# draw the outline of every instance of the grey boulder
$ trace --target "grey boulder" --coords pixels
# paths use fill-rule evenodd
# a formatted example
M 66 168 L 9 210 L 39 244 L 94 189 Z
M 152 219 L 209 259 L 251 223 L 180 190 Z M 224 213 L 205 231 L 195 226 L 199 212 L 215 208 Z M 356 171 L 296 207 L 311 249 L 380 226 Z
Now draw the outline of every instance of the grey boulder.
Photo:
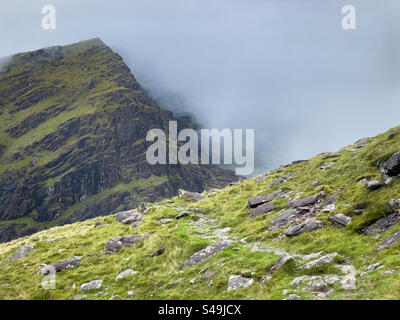
M 141 241 L 142 239 L 151 237 L 149 236 L 151 235 L 143 234 L 138 234 L 140 235 L 119 236 L 113 238 L 106 241 L 105 248 L 106 246 L 105 252 L 106 254 L 110 254 L 115 253 L 119 251 L 124 247 L 131 247 Z
M 274 206 L 274 201 L 270 201 L 270 202 L 265 203 L 255 208 L 249 216 L 250 218 L 254 218 L 258 216 L 263 214 L 268 213 L 274 210 L 275 204 Z
M 306 206 L 315 204 L 321 197 L 322 195 L 322 193 L 317 193 L 319 194 L 311 195 L 310 196 L 297 200 L 293 200 L 288 203 L 287 208 L 292 208 L 292 209 L 300 207 L 304 207 Z
M 140 222 L 142 219 L 143 215 L 135 210 L 127 210 L 129 211 L 124 211 L 116 214 L 116 221 L 120 222 L 124 224 L 130 224 Z
M 228 283 L 228 287 L 227 289 L 228 291 L 240 289 L 248 287 L 253 284 L 254 280 L 251 278 L 247 278 L 243 277 L 240 275 L 231 275 L 229 278 Z
M 301 217 L 301 214 L 297 213 L 296 210 L 289 210 L 279 215 L 273 219 L 271 221 L 268 230 L 270 231 L 278 229 L 284 227 L 290 222 L 295 220 Z
M 400 230 L 399 230 L 391 236 L 386 240 L 379 244 L 376 250 L 379 251 L 383 249 L 386 249 L 395 244 L 399 242 L 400 240 Z
M 14 260 L 23 258 L 24 257 L 30 252 L 34 250 L 34 247 L 32 246 L 21 246 L 23 247 L 19 248 L 17 252 L 8 259 L 8 262 L 10 262 Z
M 184 198 L 185 198 L 192 201 L 193 202 L 197 202 L 204 199 L 204 196 L 200 194 L 195 192 L 191 192 L 181 189 L 179 189 L 178 192 L 179 197 Z
M 396 176 L 399 175 L 400 171 L 400 151 L 398 151 L 387 161 L 380 166 L 381 170 L 390 177 Z
M 289 237 L 297 236 L 305 232 L 311 232 L 320 228 L 322 228 L 322 222 L 318 220 L 314 220 L 310 218 L 299 224 L 292 226 L 285 230 L 285 235 Z
M 182 269 L 188 266 L 198 265 L 208 258 L 217 253 L 227 249 L 232 243 L 232 241 L 228 240 L 223 240 L 219 242 L 208 246 L 192 255 L 191 257 L 181 264 L 181 269 Z
M 100 289 L 103 283 L 103 280 L 94 280 L 83 284 L 80 286 L 80 290 L 83 291 L 95 290 Z
M 338 213 L 330 217 L 329 220 L 333 222 L 336 226 L 340 227 L 344 227 L 351 222 L 351 218 L 347 216 L 342 213 Z

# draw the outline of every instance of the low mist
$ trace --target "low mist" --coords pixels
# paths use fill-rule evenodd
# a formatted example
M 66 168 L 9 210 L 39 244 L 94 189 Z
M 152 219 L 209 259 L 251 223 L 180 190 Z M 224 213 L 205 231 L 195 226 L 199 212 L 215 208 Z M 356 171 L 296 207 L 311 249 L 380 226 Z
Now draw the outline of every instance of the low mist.
M 18 52 L 75 42 L 98 36 L 123 57 L 142 86 L 162 105 L 178 113 L 193 113 L 204 128 L 255 128 L 256 174 L 297 159 L 307 158 L 324 151 L 334 151 L 365 136 L 373 136 L 400 124 L 399 92 L 400 22 L 400 2 L 394 0 L 378 1 L 368 0 L 355 0 L 351 3 L 357 10 L 357 30 L 343 30 L 341 26 L 341 9 L 348 1 L 309 0 L 293 1 L 178 0 L 114 1 L 53 1 L 57 14 L 57 30 L 46 31 L 41 28 L 41 7 L 47 2 L 26 0 L 5 4 L 0 16 L 1 39 L 0 56 L 7 56 Z

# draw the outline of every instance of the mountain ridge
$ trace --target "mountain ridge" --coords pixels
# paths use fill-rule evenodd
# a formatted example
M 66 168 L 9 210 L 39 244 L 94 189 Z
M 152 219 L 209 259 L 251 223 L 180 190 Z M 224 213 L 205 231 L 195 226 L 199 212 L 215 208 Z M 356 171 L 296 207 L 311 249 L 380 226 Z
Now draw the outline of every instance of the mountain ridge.
M 216 186 L 221 186 L 237 179 L 232 172 L 213 166 L 150 166 L 145 159 L 145 151 L 148 145 L 145 139 L 147 130 L 154 128 L 165 128 L 169 120 L 177 120 L 181 127 L 190 124 L 188 117 L 176 118 L 171 111 L 159 107 L 143 90 L 121 57 L 110 49 L 101 39 L 96 38 L 65 46 L 55 46 L 14 55 L 3 68 L 0 74 L 0 123 L 2 129 L 0 133 L 0 241 L 6 241 L 19 236 L 30 234 L 44 228 L 118 211 L 137 205 L 143 201 L 155 201 L 175 194 L 179 188 L 188 188 L 199 191 Z

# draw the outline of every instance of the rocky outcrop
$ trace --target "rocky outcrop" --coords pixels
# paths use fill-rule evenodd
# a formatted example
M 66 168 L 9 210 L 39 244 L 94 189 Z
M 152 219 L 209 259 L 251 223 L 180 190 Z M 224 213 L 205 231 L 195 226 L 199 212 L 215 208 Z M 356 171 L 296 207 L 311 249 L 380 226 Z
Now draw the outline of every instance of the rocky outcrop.
M 103 280 L 94 280 L 89 282 L 88 282 L 81 285 L 80 288 L 81 291 L 87 291 L 100 289 L 103 283 Z
M 369 226 L 363 229 L 362 232 L 363 233 L 367 235 L 369 235 L 373 234 L 377 232 L 381 232 L 385 231 L 389 229 L 398 222 L 400 221 L 400 213 L 398 212 L 393 212 L 395 213 L 391 213 L 384 217 L 378 220 Z
M 138 224 L 141 222 L 143 215 L 135 210 L 131 210 L 127 211 L 124 211 L 116 214 L 116 221 L 120 222 L 124 224 L 131 224 L 133 223 Z
M 315 204 L 321 197 L 323 195 L 320 193 L 313 195 L 297 200 L 290 201 L 287 206 L 287 208 L 292 208 L 292 209 L 296 208 L 303 207 Z
M 191 256 L 191 257 L 181 264 L 181 269 L 185 268 L 186 267 L 200 264 L 205 260 L 217 253 L 226 250 L 232 243 L 232 241 L 228 240 L 224 240 L 217 243 L 208 246 L 202 250 L 197 252 Z
M 79 260 L 75 259 L 68 259 L 48 265 L 42 265 L 38 273 L 41 274 L 47 275 L 53 272 L 58 272 L 69 269 L 79 266 Z
M 252 278 L 247 278 L 243 277 L 240 275 L 231 275 L 229 278 L 228 283 L 228 287 L 227 289 L 228 291 L 241 289 L 248 287 L 252 285 L 254 281 Z
M 321 221 L 309 218 L 299 224 L 292 226 L 285 230 L 285 235 L 289 237 L 297 236 L 305 232 L 311 232 L 320 228 L 323 226 Z
M 329 220 L 333 222 L 336 226 L 340 227 L 344 227 L 351 222 L 351 218 L 347 216 L 342 213 L 338 213 L 330 217 Z
M 270 201 L 270 202 L 265 203 L 255 208 L 249 216 L 250 218 L 254 218 L 260 215 L 273 211 L 275 207 L 274 201 Z
M 281 191 L 276 191 L 276 192 L 264 194 L 250 198 L 248 200 L 248 208 L 250 209 L 255 208 L 267 202 L 268 202 L 281 194 Z
M 272 219 L 268 228 L 269 231 L 272 231 L 281 228 L 285 227 L 288 223 L 297 219 L 301 217 L 303 215 L 299 214 L 296 210 L 289 210 L 285 212 Z
M 400 151 L 399 151 L 394 154 L 393 154 L 391 158 L 382 164 L 381 165 L 380 167 L 382 171 L 390 177 L 392 177 L 396 176 L 400 174 Z
M 118 236 L 106 241 L 105 249 L 105 253 L 107 254 L 111 254 L 115 253 L 119 251 L 124 247 L 131 247 L 139 242 L 145 238 L 149 238 L 150 236 L 151 235 L 143 234 L 138 234 L 140 235 L 119 236 Z
M 379 251 L 383 250 L 388 248 L 395 244 L 399 243 L 400 241 L 400 230 L 399 230 L 391 236 L 386 240 L 379 244 L 376 250 Z
M 196 192 L 192 192 L 181 189 L 179 189 L 178 192 L 179 197 L 187 199 L 193 202 L 197 202 L 204 199 L 204 196 Z

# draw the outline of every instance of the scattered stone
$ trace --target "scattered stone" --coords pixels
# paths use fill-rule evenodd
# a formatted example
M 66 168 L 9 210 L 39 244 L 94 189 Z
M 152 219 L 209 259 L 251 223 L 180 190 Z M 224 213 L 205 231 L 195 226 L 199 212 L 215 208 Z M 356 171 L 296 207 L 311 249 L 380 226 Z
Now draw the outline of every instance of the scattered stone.
M 102 286 L 103 282 L 103 280 L 95 280 L 88 282 L 81 285 L 80 288 L 81 291 L 97 290 L 98 289 Z
M 311 182 L 311 186 L 317 186 L 319 183 L 319 179 L 315 179 L 315 180 Z
M 235 247 L 231 249 L 235 251 L 240 251 L 240 248 L 239 247 Z
M 384 185 L 383 181 L 373 180 L 369 180 L 371 181 L 368 181 L 365 185 L 367 189 L 372 191 L 375 190 L 379 189 L 384 186 Z
M 389 202 L 391 203 L 389 203 L 393 211 L 395 211 L 400 208 L 400 199 L 394 199 Z
M 324 279 L 325 282 L 329 284 L 333 284 L 339 281 L 341 279 L 337 276 L 326 276 Z
M 297 171 L 289 173 L 288 174 L 282 177 L 280 177 L 271 184 L 270 185 L 270 186 L 268 187 L 273 188 L 292 178 L 299 173 L 300 173 L 300 171 Z
M 389 229 L 398 222 L 400 221 L 400 213 L 398 212 L 393 212 L 395 213 L 391 213 L 384 217 L 376 221 L 376 222 L 369 226 L 365 228 L 362 232 L 367 235 L 370 235 L 375 233 L 376 232 L 381 232 L 385 231 Z
M 243 277 L 240 275 L 231 275 L 229 278 L 228 282 L 228 286 L 227 291 L 235 290 L 244 288 L 248 287 L 253 284 L 254 280 L 251 278 L 247 278 Z
M 215 274 L 217 272 L 213 271 L 209 271 L 205 272 L 202 276 L 202 279 L 207 279 L 212 278 Z
M 326 205 L 328 206 L 323 207 L 321 211 L 325 213 L 326 213 L 336 210 L 336 204 L 334 203 L 330 204 Z
M 347 216 L 342 213 L 339 213 L 334 215 L 330 217 L 329 216 L 329 220 L 333 222 L 336 226 L 340 227 L 344 227 L 352 221 L 350 217 Z
M 268 275 L 264 275 L 260 280 L 261 283 L 265 284 L 269 282 L 272 278 L 272 276 Z
M 115 280 L 117 281 L 124 278 L 129 275 L 134 274 L 135 274 L 138 272 L 131 269 L 128 269 L 124 271 L 117 275 L 117 276 Z
M 8 262 L 10 262 L 14 260 L 23 258 L 30 252 L 34 250 L 34 247 L 32 246 L 21 246 L 23 247 L 19 248 L 17 252 L 8 259 Z
M 359 215 L 361 215 L 362 214 L 364 210 L 362 209 L 356 209 L 355 211 L 354 209 L 354 214 Z
M 73 300 L 82 300 L 86 298 L 88 296 L 86 295 L 77 295 L 75 296 L 74 296 Z
M 342 288 L 346 290 L 352 290 L 356 289 L 356 279 L 354 275 L 350 274 L 348 275 L 347 275 L 342 279 L 340 283 Z
M 291 285 L 295 288 L 297 288 L 302 282 L 314 280 L 321 279 L 321 277 L 320 276 L 316 276 L 302 275 L 304 276 L 295 277 L 291 283 Z
M 133 290 L 132 291 L 128 291 L 127 294 L 129 296 L 137 295 L 137 292 Z
M 335 252 L 333 252 L 315 260 L 313 260 L 299 267 L 298 266 L 298 270 L 309 269 L 314 267 L 318 267 L 331 262 L 335 259 L 334 258 L 339 254 Z
M 165 248 L 162 248 L 152 253 L 148 256 L 149 258 L 154 257 L 161 255 L 165 252 Z
M 271 267 L 270 273 L 272 273 L 278 270 L 285 264 L 291 261 L 292 261 L 292 257 L 288 255 L 284 255 L 280 257 L 272 268 Z
M 188 282 L 193 285 L 194 283 L 195 285 L 196 279 L 196 278 L 193 278 Z
M 297 211 L 295 210 L 289 210 L 279 215 L 273 219 L 271 221 L 268 230 L 270 231 L 278 229 L 284 227 L 290 222 L 295 220 L 301 217 L 301 214 L 297 213 Z
M 135 210 L 127 210 L 129 211 L 124 211 L 116 214 L 116 221 L 120 222 L 124 224 L 131 224 L 136 222 L 137 223 L 141 221 L 143 216 L 143 215 Z
M 325 292 L 329 291 L 329 288 L 323 279 L 316 279 L 318 280 L 310 281 L 307 286 L 307 290 L 314 292 Z
M 270 201 L 270 202 L 265 203 L 256 207 L 253 211 L 249 216 L 250 218 L 254 218 L 260 215 L 273 211 L 275 206 L 274 201 Z
M 59 272 L 68 269 L 78 266 L 79 266 L 79 260 L 73 259 L 67 259 L 62 261 L 48 265 L 41 265 L 40 269 L 38 273 L 38 274 L 42 274 L 47 275 L 55 271 L 55 272 Z
M 379 251 L 383 249 L 389 248 L 391 246 L 399 242 L 400 240 L 400 230 L 399 230 L 391 236 L 386 240 L 379 244 L 376 250 Z
M 330 162 L 324 165 L 320 168 L 323 172 L 324 171 L 330 167 L 334 166 L 335 164 L 334 162 Z
M 380 274 L 383 276 L 387 275 L 391 275 L 397 273 L 397 270 L 393 270 L 395 269 L 391 270 L 386 270 L 381 272 Z
M 197 202 L 204 199 L 204 198 L 205 197 L 200 194 L 199 193 L 186 191 L 182 189 L 179 189 L 178 192 L 179 197 L 184 198 L 185 198 L 192 201 L 193 202 Z
M 163 218 L 159 220 L 159 223 L 164 224 L 166 224 L 172 221 L 173 221 L 173 219 L 167 218 Z
M 263 175 L 259 176 L 256 178 L 256 182 L 259 183 L 265 180 L 267 177 L 264 173 Z
M 334 158 L 340 157 L 341 155 L 340 151 L 339 153 L 331 154 L 326 155 L 321 158 L 324 160 Z
M 219 242 L 208 246 L 202 250 L 199 251 L 194 254 L 187 260 L 181 264 L 181 269 L 182 269 L 188 266 L 196 265 L 200 264 L 205 260 L 215 254 L 222 251 L 227 249 L 232 243 L 232 241 L 228 240 L 223 240 Z
M 311 195 L 310 196 L 297 200 L 293 200 L 288 203 L 287 208 L 291 208 L 294 209 L 300 207 L 304 207 L 306 206 L 315 204 L 321 197 L 322 195 L 322 193 L 317 193 L 319 194 Z
M 104 225 L 104 221 L 102 219 L 101 221 L 97 221 L 94 226 L 94 228 L 97 228 L 99 226 Z
M 282 192 L 280 191 L 274 191 L 276 192 L 264 194 L 254 197 L 248 199 L 248 207 L 249 209 L 257 207 L 260 205 L 265 203 L 268 202 L 275 197 L 279 196 Z
M 321 221 L 309 218 L 299 224 L 292 226 L 285 230 L 285 235 L 289 237 L 296 236 L 297 236 L 305 232 L 311 232 L 318 229 L 323 227 L 323 225 Z
M 387 161 L 380 166 L 381 170 L 390 177 L 396 176 L 399 175 L 400 171 L 400 151 L 398 151 Z
M 57 251 L 58 253 L 62 253 L 65 249 L 58 249 Z
M 104 296 L 108 295 L 108 292 L 104 291 L 100 291 L 102 292 L 98 292 L 96 295 L 100 296 Z
M 183 283 L 185 280 L 185 278 L 181 278 L 179 279 L 174 281 L 170 281 L 168 285 L 171 286 L 175 286 L 175 285 Z
M 218 236 L 219 238 L 226 237 L 226 233 L 229 233 L 231 230 L 231 228 L 229 227 L 221 229 L 217 229 L 214 231 L 214 235 Z
M 144 234 L 140 234 L 138 235 L 122 236 L 118 236 L 113 238 L 106 241 L 106 245 L 105 246 L 106 248 L 105 253 L 107 254 L 111 254 L 115 253 L 119 251 L 124 247 L 131 247 L 139 242 L 144 238 L 149 238 L 150 236 L 151 235 Z
M 369 272 L 376 269 L 382 265 L 378 262 L 378 263 L 373 264 L 367 267 L 360 275 L 360 277 L 363 277 Z
M 180 212 L 175 218 L 177 220 L 182 218 L 188 216 L 188 213 L 184 211 Z

